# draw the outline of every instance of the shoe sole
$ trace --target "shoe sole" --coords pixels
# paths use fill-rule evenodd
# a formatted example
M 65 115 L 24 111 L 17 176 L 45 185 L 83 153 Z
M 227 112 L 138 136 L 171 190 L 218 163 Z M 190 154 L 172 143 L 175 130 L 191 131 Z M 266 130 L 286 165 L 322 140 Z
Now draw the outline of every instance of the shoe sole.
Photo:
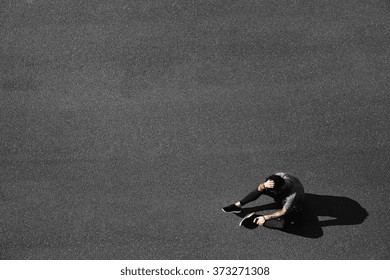
M 252 213 L 251 213 L 245 216 L 241 221 L 239 225 L 240 226 L 242 226 L 243 222 L 248 219 L 254 216 L 255 216 L 256 213 L 254 212 Z
M 225 211 L 222 207 L 222 211 L 226 213 L 233 213 L 238 214 L 236 213 L 241 213 L 241 210 L 237 211 Z

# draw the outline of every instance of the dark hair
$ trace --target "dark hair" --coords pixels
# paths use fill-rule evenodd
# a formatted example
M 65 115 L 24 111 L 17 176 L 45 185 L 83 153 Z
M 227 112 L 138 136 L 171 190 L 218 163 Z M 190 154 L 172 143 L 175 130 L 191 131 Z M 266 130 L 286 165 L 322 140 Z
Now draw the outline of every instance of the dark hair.
M 274 184 L 274 189 L 278 189 L 282 187 L 285 183 L 284 179 L 280 176 L 276 175 L 271 175 L 266 178 L 266 182 L 267 180 L 271 180 L 274 181 L 275 185 Z

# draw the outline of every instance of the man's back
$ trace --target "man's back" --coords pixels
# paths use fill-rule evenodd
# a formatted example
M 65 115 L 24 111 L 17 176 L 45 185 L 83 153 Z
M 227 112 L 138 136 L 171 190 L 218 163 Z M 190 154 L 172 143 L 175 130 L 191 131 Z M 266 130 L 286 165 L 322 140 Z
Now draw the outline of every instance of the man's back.
M 302 184 L 299 179 L 293 176 L 282 172 L 274 174 L 282 177 L 285 181 L 285 185 L 281 187 L 281 189 L 277 191 L 271 191 L 264 193 L 274 198 L 276 202 L 280 202 L 285 210 L 289 211 L 295 208 L 303 206 L 304 196 L 304 189 Z

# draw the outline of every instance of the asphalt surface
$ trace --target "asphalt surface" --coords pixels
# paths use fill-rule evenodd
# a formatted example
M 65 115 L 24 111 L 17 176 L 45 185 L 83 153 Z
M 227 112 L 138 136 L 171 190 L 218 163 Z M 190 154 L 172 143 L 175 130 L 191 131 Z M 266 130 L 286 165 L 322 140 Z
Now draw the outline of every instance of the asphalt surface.
M 0 4 L 0 258 L 5 259 L 390 259 L 389 172 L 390 5 L 389 1 L 226 1 L 184 1 L 146 0 L 141 1 L 3 0 Z M 300 178 L 308 194 L 306 222 L 289 231 L 239 228 L 239 215 L 223 213 L 220 208 L 236 201 L 253 189 L 268 175 L 282 170 Z M 263 196 L 245 211 L 263 211 L 260 205 L 272 202 Z

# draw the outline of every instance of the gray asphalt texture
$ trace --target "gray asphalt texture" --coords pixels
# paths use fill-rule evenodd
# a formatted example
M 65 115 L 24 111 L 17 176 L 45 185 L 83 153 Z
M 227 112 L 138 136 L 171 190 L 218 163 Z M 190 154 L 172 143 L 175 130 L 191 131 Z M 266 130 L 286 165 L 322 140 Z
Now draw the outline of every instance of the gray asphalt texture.
M 207 0 L 191 1 L 141 0 L 137 1 L 3 0 L 0 5 L 0 259 L 377 259 L 390 259 L 389 143 L 390 67 L 390 2 L 382 0 L 362 1 L 302 1 Z M 306 222 L 288 231 L 271 230 L 266 228 L 247 229 L 238 227 L 240 215 L 222 213 L 221 208 L 242 198 L 270 174 L 282 170 L 300 178 L 308 194 Z M 261 197 L 244 211 L 264 211 L 262 205 L 272 202 L 268 197 Z

